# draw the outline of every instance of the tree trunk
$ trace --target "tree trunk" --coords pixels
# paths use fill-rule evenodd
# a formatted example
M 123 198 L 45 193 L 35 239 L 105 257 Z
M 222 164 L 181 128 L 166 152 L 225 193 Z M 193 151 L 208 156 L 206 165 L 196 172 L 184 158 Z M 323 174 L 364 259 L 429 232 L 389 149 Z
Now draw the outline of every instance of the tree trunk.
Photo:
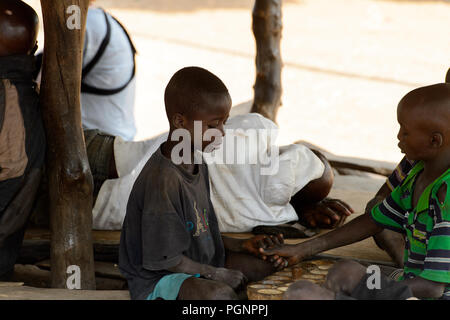
M 80 279 L 81 289 L 95 289 L 95 282 L 92 237 L 92 210 L 93 200 L 92 195 L 93 183 L 87 157 L 81 124 L 80 97 L 82 58 L 82 51 L 84 43 L 84 33 L 89 0 L 41 0 L 45 35 L 45 47 L 43 63 L 43 71 L 40 98 L 48 145 L 47 154 L 47 171 L 49 183 L 51 243 L 51 255 L 52 267 L 51 286 L 57 288 L 66 288 L 67 278 L 73 274 L 67 273 L 69 265 L 77 265 L 80 269 Z
M 278 109 L 281 104 L 281 96 L 282 92 L 281 79 L 282 59 L 281 61 L 280 45 L 282 29 L 282 17 L 281 8 L 282 0 L 255 0 L 253 12 L 253 32 L 255 36 L 257 49 L 256 58 L 256 79 L 254 87 L 254 100 L 252 108 L 252 112 L 257 112 L 270 119 L 275 121 Z

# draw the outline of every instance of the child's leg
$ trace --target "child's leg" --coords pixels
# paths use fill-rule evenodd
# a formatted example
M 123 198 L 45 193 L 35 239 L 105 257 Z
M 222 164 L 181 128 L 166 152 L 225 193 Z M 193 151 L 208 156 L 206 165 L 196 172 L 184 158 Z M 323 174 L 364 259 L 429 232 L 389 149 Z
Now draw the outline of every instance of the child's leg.
M 308 281 L 298 281 L 291 285 L 282 298 L 288 300 L 334 300 L 337 293 L 343 293 L 348 296 L 350 296 L 353 291 L 357 286 L 366 274 L 366 268 L 356 262 L 348 260 L 341 260 L 334 265 L 329 271 L 324 287 L 322 287 Z
M 375 288 L 369 288 L 367 282 L 369 275 L 366 268 L 354 261 L 344 260 L 337 263 L 330 269 L 325 286 L 336 293 L 336 299 L 380 300 L 404 300 L 413 296 L 409 287 L 401 282 L 397 282 L 380 273 L 379 276 L 379 287 Z
M 257 257 L 247 254 L 228 251 L 226 253 L 226 260 L 225 267 L 229 269 L 239 270 L 246 276 L 249 282 L 259 281 L 272 274 L 276 271 L 272 264 Z
M 236 300 L 237 296 L 233 289 L 229 286 L 224 283 L 218 281 L 210 280 L 199 278 L 192 277 L 185 280 L 180 288 L 178 296 L 178 300 Z
M 304 280 L 300 280 L 292 284 L 288 289 L 283 296 L 283 300 L 334 300 L 335 296 L 335 293 L 328 289 L 315 284 L 309 281 Z
M 340 260 L 329 270 L 325 284 L 325 287 L 336 293 L 340 292 L 345 294 L 350 295 L 366 274 L 366 268 L 358 263 L 354 261 L 350 260 Z

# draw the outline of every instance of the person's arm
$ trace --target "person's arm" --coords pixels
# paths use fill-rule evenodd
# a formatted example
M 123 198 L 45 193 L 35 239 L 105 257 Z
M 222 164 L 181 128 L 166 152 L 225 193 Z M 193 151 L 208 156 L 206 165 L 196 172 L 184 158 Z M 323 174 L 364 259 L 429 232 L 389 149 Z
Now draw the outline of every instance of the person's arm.
M 283 235 L 279 233 L 277 236 L 271 235 L 257 235 L 249 239 L 236 239 L 225 236 L 222 236 L 223 241 L 225 249 L 233 252 L 244 253 L 250 254 L 262 259 L 262 260 L 266 260 L 273 264 L 274 268 L 280 269 L 286 266 L 287 262 L 284 258 L 278 256 L 274 257 L 272 256 L 268 258 L 268 256 L 261 253 L 260 248 L 264 249 L 268 249 L 281 246 L 284 242 Z
M 315 149 L 309 149 L 324 163 L 324 171 L 321 177 L 310 182 L 303 188 L 293 196 L 290 202 L 299 213 L 299 219 L 302 224 L 311 227 L 315 227 L 334 228 L 344 223 L 346 218 L 354 212 L 350 206 L 341 200 L 328 198 L 327 197 L 333 185 L 334 179 L 334 175 L 331 167 L 325 156 Z
M 310 149 L 322 162 L 324 165 L 324 171 L 321 177 L 317 179 L 311 181 L 303 188 L 296 194 L 296 201 L 305 205 L 316 203 L 326 198 L 331 190 L 334 180 L 334 175 L 331 167 L 327 159 L 320 152 L 316 150 Z
M 286 246 L 280 249 L 270 250 L 260 250 L 261 252 L 272 255 L 278 255 L 286 257 L 291 257 L 288 262 L 292 264 L 323 251 L 347 245 L 375 235 L 381 232 L 385 227 L 397 232 L 404 232 L 402 222 L 397 211 L 392 208 L 387 203 L 395 204 L 394 207 L 401 207 L 396 201 L 400 196 L 401 190 L 397 187 L 386 199 L 386 205 L 382 202 L 371 210 L 371 213 L 367 212 L 341 227 L 324 235 L 295 246 Z M 383 187 L 378 194 L 380 195 L 387 191 Z
M 366 214 L 370 214 L 371 211 L 373 207 L 374 207 L 385 199 L 392 191 L 387 184 L 388 183 L 384 183 L 380 188 L 375 196 L 368 202 L 366 206 L 365 211 Z
M 226 236 L 222 236 L 222 239 L 224 244 L 224 248 L 227 250 L 234 252 L 242 252 L 244 251 L 242 245 L 244 239 L 239 239 L 231 238 Z
M 166 269 L 169 271 L 178 273 L 197 274 L 207 279 L 219 281 L 226 283 L 235 289 L 247 282 L 246 278 L 240 271 L 223 268 L 218 268 L 208 265 L 198 263 L 182 255 L 180 262 L 176 266 Z M 224 236 L 222 237 L 225 249 L 235 252 L 240 252 L 252 254 L 258 256 L 262 256 L 258 250 L 260 248 L 269 248 L 283 243 L 283 239 L 282 235 L 275 236 L 259 235 L 249 239 L 236 239 Z
M 295 264 L 318 253 L 346 245 L 363 240 L 382 231 L 383 227 L 377 225 L 370 215 L 363 214 L 341 227 L 311 240 L 295 245 L 286 245 L 280 248 L 266 249 L 260 249 L 260 252 L 267 255 L 274 255 L 284 257 L 288 257 L 289 265 Z
M 436 282 L 428 280 L 419 276 L 414 278 L 401 281 L 403 283 L 409 286 L 414 296 L 418 298 L 439 298 L 443 295 L 446 285 L 445 283 Z
M 409 161 L 405 156 L 398 164 L 386 181 L 380 188 L 377 193 L 367 204 L 365 209 L 365 213 L 371 214 L 370 213 L 373 207 L 384 200 L 396 187 L 400 185 L 411 169 L 414 165 L 414 162 Z
M 249 239 L 237 239 L 225 236 L 221 236 L 223 241 L 225 249 L 233 252 L 248 253 L 259 257 L 260 255 L 259 248 L 271 248 L 283 244 L 284 240 L 282 234 L 276 236 L 270 235 L 258 235 L 253 237 Z
M 28 219 L 32 210 L 32 207 L 37 194 L 41 179 L 43 170 L 40 168 L 32 168 L 25 178 L 24 184 L 6 208 L 0 218 L 0 246 L 4 246 L 6 240 L 11 234 L 15 233 L 26 225 Z
M 193 275 L 198 274 L 206 279 L 218 281 L 228 284 L 231 288 L 236 289 L 240 287 L 245 284 L 247 280 L 243 273 L 237 270 L 233 270 L 224 268 L 217 268 L 206 264 L 202 264 L 194 261 L 183 255 L 179 263 L 175 266 L 167 269 L 169 271 L 176 273 L 184 273 Z

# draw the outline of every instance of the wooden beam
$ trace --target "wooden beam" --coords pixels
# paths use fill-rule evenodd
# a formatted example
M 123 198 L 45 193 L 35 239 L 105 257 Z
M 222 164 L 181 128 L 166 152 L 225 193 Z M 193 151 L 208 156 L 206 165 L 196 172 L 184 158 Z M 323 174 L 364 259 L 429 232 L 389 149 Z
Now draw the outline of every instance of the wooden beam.
M 251 112 L 255 112 L 259 113 L 275 122 L 278 108 L 281 104 L 281 98 L 282 90 L 281 77 L 282 63 L 280 47 L 282 28 L 282 0 L 255 0 L 253 11 L 253 31 L 256 42 L 256 79 L 254 87 L 254 100 Z
M 23 243 L 17 263 L 26 264 L 33 264 L 40 261 L 48 259 L 50 256 L 50 231 L 46 229 L 38 229 L 28 228 L 25 234 Z M 120 238 L 120 231 L 110 231 L 92 230 L 92 238 L 94 250 L 94 261 L 104 261 L 118 263 L 118 259 Z
M 92 242 L 92 178 L 89 167 L 81 124 L 80 97 L 80 87 L 85 25 L 89 0 L 41 0 L 45 37 L 45 45 L 40 99 L 48 145 L 47 154 L 47 171 L 49 184 L 50 208 L 51 247 L 52 273 L 51 286 L 55 288 L 66 288 L 67 270 L 70 265 L 77 265 L 80 269 L 81 289 L 95 289 L 94 264 Z
M 120 272 L 117 263 L 97 261 L 95 261 L 95 272 L 97 277 L 101 277 L 125 280 L 125 279 Z M 51 268 L 51 264 L 50 260 L 45 260 L 39 262 L 35 264 L 37 267 L 50 270 Z
M 49 288 L 50 286 L 51 272 L 47 269 L 50 269 L 48 263 L 43 263 L 38 265 L 26 265 L 16 264 L 14 268 L 14 274 L 12 280 L 25 285 L 37 288 Z M 115 270 L 111 266 L 101 265 L 100 267 L 101 272 L 97 272 L 96 283 L 97 290 L 123 290 L 127 289 L 127 281 L 123 278 L 118 278 L 114 271 L 111 276 L 110 270 L 111 271 Z M 103 276 L 98 273 L 106 273 L 106 276 Z M 41 268 L 41 264 L 48 268 Z
M 70 290 L 56 289 L 36 288 L 25 286 L 0 286 L 0 300 L 130 300 L 129 290 L 104 290 L 100 291 L 84 290 Z M 59 2 L 64 0 L 55 0 Z

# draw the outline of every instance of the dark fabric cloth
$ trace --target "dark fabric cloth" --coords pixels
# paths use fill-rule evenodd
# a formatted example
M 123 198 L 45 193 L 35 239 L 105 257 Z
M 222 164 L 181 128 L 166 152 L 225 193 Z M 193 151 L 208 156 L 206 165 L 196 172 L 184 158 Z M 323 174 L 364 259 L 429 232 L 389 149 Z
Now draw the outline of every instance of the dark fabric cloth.
M 46 144 L 45 134 L 39 106 L 39 99 L 36 90 L 36 85 L 33 80 L 33 73 L 35 69 L 33 56 L 25 55 L 14 55 L 12 56 L 0 57 L 0 79 L 7 79 L 16 87 L 25 130 L 25 148 L 28 159 L 27 166 L 22 177 L 0 181 L 0 219 L 5 210 L 18 192 L 22 186 L 31 168 L 40 168 L 44 165 Z M 10 273 L 14 266 L 23 238 L 23 229 L 9 236 L 7 244 L 0 247 L 0 276 Z
M 103 133 L 98 130 L 84 130 L 84 135 L 88 159 L 94 183 L 94 188 L 93 193 L 94 199 L 96 199 L 103 183 L 109 178 L 111 161 L 114 155 L 114 141 L 115 137 L 111 135 Z
M 33 75 L 36 70 L 36 64 L 35 57 L 31 55 L 12 55 L 8 56 L 0 56 L 0 79 L 8 79 L 15 83 L 19 82 L 23 82 L 33 86 L 34 89 Z
M 367 281 L 371 274 L 366 274 L 361 280 L 349 296 L 342 293 L 341 292 L 336 294 L 336 300 L 405 300 L 409 298 L 414 297 L 409 287 L 386 276 L 382 274 L 380 276 L 380 288 L 369 289 L 367 285 Z
M 28 172 L 30 168 L 38 168 L 42 167 L 45 159 L 45 134 L 39 106 L 39 99 L 36 90 L 36 86 L 33 80 L 34 60 L 34 56 L 22 55 L 12 55 L 14 56 L 0 57 L 0 79 L 8 79 L 16 87 L 18 94 L 20 106 L 26 132 L 25 148 L 28 159 L 27 168 L 25 172 Z M 20 188 L 23 182 L 23 176 L 13 179 L 6 180 L 0 182 L 0 215 Z
M 9 281 L 13 274 L 15 264 L 19 256 L 22 244 L 25 231 L 25 226 L 13 234 L 12 234 L 7 238 L 5 239 L 3 244 L 0 248 L 0 281 Z
M 123 224 L 120 243 L 119 266 L 122 273 L 127 279 L 132 299 L 146 299 L 161 278 L 170 273 L 167 269 L 176 266 L 180 261 L 183 255 L 199 263 L 211 265 L 217 267 L 223 267 L 225 262 L 225 252 L 219 229 L 217 219 L 210 198 L 209 178 L 206 164 L 197 165 L 197 171 L 194 175 L 189 173 L 162 155 L 160 147 L 151 157 L 141 172 L 134 185 L 128 201 L 126 216 Z

